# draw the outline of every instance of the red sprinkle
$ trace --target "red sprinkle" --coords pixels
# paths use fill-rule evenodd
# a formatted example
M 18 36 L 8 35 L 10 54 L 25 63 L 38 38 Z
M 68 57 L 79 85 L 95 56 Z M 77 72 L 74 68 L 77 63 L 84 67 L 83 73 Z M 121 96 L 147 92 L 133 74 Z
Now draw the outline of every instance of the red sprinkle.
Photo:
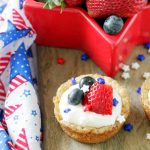
M 65 62 L 64 58 L 57 58 L 57 63 L 60 64 L 64 64 Z

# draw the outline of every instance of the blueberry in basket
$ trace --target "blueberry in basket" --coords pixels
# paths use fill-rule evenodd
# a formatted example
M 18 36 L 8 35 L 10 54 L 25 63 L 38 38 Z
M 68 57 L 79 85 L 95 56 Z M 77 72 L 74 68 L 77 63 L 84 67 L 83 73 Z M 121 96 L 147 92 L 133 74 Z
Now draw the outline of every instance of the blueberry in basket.
M 79 87 L 82 88 L 83 86 L 84 85 L 90 86 L 89 87 L 93 85 L 95 81 L 95 79 L 91 78 L 93 77 L 87 76 L 83 78 L 82 78 L 79 83 Z
M 84 94 L 83 91 L 77 88 L 73 89 L 68 95 L 68 103 L 72 105 L 77 105 L 81 103 L 84 98 Z
M 112 15 L 107 18 L 106 19 L 104 22 L 103 27 L 104 31 L 109 34 L 112 35 L 114 35 L 120 32 L 124 25 L 123 19 L 121 17 L 114 15 Z

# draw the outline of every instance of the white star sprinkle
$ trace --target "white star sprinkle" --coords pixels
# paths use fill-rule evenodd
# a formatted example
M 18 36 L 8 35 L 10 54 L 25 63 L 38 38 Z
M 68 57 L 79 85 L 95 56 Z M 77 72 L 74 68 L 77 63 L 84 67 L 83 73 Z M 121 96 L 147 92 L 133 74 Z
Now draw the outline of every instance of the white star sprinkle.
M 127 72 L 123 72 L 121 76 L 124 80 L 125 78 L 125 80 L 130 78 L 130 74 Z
M 150 77 L 150 72 L 144 72 L 143 77 L 143 78 L 148 79 L 146 78 Z
M 136 70 L 140 68 L 140 67 L 139 63 L 135 62 L 133 64 L 132 62 L 131 68 Z
M 123 71 L 126 72 L 130 71 L 130 69 L 129 65 L 121 64 L 121 66 L 120 66 Z
M 149 140 L 150 140 L 150 133 L 147 133 L 146 135 L 146 139 Z
M 89 85 L 83 85 L 83 87 L 81 89 L 84 93 L 89 91 Z
M 117 117 L 117 121 L 119 121 L 121 123 L 125 122 L 125 118 L 124 115 L 121 115 Z

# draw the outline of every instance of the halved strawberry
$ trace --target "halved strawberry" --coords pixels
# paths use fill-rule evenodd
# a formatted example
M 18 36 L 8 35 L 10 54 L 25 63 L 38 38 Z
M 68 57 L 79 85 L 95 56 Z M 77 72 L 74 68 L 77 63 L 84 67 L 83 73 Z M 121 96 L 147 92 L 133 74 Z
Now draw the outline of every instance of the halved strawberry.
M 82 104 L 84 105 L 84 111 L 90 111 L 100 114 L 106 115 L 110 115 L 112 114 L 113 96 L 113 90 L 111 86 L 105 84 L 101 84 L 97 82 L 95 82 L 91 87 L 89 91 L 90 92 L 85 93 L 85 97 Z

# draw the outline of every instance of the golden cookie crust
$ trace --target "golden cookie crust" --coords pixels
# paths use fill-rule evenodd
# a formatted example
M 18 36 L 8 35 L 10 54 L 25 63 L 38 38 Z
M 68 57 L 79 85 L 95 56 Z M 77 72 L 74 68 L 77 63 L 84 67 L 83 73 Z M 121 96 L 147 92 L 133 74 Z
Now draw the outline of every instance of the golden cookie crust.
M 68 80 L 68 81 L 62 84 L 58 89 L 56 95 L 53 99 L 54 105 L 54 113 L 57 120 L 65 133 L 66 133 L 71 137 L 78 141 L 85 143 L 97 143 L 102 142 L 108 139 L 113 136 L 119 131 L 123 124 L 117 121 L 116 122 L 115 124 L 110 126 L 97 128 L 93 127 L 84 127 L 66 122 L 62 120 L 62 117 L 60 113 L 59 107 L 59 103 L 61 99 L 62 94 L 71 86 L 72 86 L 71 80 Z M 125 115 L 124 116 L 126 120 L 128 116 L 130 111 L 130 100 L 129 95 L 126 89 L 118 84 L 116 81 L 109 77 L 98 75 L 100 74 L 86 74 L 88 75 L 83 75 L 76 78 L 76 80 L 78 83 L 80 79 L 86 76 L 90 76 L 94 78 L 97 78 L 102 77 L 114 87 L 112 88 L 116 88 L 116 89 L 120 95 L 122 100 L 122 110 L 121 115 Z
M 146 79 L 142 86 L 141 91 L 141 101 L 145 112 L 149 120 L 150 120 L 150 101 L 148 99 L 148 93 L 150 89 L 150 78 L 149 78 L 147 79 Z

